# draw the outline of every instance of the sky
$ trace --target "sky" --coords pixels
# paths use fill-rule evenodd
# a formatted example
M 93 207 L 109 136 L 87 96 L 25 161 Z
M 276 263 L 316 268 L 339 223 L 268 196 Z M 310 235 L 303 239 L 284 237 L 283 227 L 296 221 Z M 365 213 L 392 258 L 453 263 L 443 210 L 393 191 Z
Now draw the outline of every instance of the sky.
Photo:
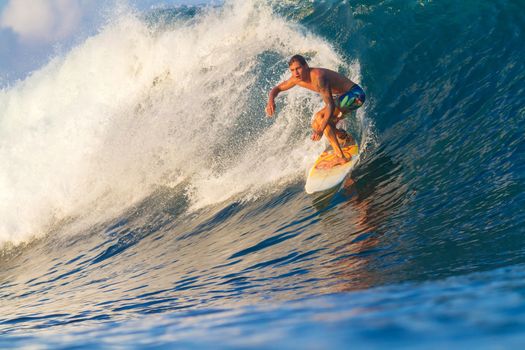
M 10 85 L 25 77 L 45 64 L 53 57 L 67 50 L 73 45 L 94 34 L 115 7 L 121 5 L 132 6 L 142 11 L 161 6 L 191 5 L 210 2 L 206 0 L 0 0 L 0 88 Z

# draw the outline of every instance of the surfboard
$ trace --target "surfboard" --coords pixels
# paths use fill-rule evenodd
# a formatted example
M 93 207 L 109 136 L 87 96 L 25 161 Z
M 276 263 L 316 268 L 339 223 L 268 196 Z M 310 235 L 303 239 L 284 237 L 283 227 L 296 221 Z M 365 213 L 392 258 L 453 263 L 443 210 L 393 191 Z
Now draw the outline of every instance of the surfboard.
M 351 157 L 350 161 L 343 164 L 330 167 L 323 167 L 323 163 L 329 162 L 336 157 L 333 150 L 326 150 L 319 156 L 314 164 L 309 171 L 305 186 L 306 193 L 310 194 L 330 189 L 340 184 L 354 167 L 357 161 L 358 151 L 358 144 L 343 147 L 342 150 L 347 157 Z

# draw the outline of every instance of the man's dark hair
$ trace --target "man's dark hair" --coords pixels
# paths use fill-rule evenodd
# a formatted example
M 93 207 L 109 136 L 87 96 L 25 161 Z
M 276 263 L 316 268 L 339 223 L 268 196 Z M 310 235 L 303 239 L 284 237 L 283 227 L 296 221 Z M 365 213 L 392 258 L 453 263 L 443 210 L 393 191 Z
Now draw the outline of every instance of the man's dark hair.
M 302 56 L 297 54 L 293 56 L 292 56 L 289 61 L 289 66 L 292 65 L 293 62 L 297 62 L 301 64 L 303 66 L 307 65 L 306 59 Z

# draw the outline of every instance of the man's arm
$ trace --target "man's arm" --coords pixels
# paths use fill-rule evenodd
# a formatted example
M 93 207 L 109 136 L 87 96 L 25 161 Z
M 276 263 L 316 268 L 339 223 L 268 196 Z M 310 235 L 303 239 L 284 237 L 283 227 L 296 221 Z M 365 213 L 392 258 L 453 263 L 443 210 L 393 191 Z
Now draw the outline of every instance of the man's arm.
M 322 118 L 322 122 L 318 130 L 314 130 L 313 136 L 312 134 L 312 139 L 318 141 L 321 137 L 323 132 L 331 117 L 334 112 L 335 108 L 335 104 L 333 100 L 331 88 L 330 84 L 327 78 L 324 75 L 319 77 L 318 86 L 320 94 L 324 102 L 326 107 L 325 112 Z
M 268 102 L 266 108 L 266 112 L 268 116 L 272 116 L 274 114 L 275 108 L 275 104 L 274 100 L 280 92 L 290 89 L 296 85 L 295 81 L 291 78 L 287 80 L 283 82 L 282 82 L 270 90 Z

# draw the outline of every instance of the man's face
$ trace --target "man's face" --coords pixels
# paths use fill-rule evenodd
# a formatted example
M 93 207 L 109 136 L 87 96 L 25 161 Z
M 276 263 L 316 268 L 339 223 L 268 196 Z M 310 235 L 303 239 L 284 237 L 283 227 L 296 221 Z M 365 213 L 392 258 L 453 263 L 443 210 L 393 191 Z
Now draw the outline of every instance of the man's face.
M 303 80 L 303 78 L 305 71 L 305 67 L 300 64 L 299 62 L 295 61 L 289 66 L 289 68 L 292 74 L 292 76 L 300 80 Z

